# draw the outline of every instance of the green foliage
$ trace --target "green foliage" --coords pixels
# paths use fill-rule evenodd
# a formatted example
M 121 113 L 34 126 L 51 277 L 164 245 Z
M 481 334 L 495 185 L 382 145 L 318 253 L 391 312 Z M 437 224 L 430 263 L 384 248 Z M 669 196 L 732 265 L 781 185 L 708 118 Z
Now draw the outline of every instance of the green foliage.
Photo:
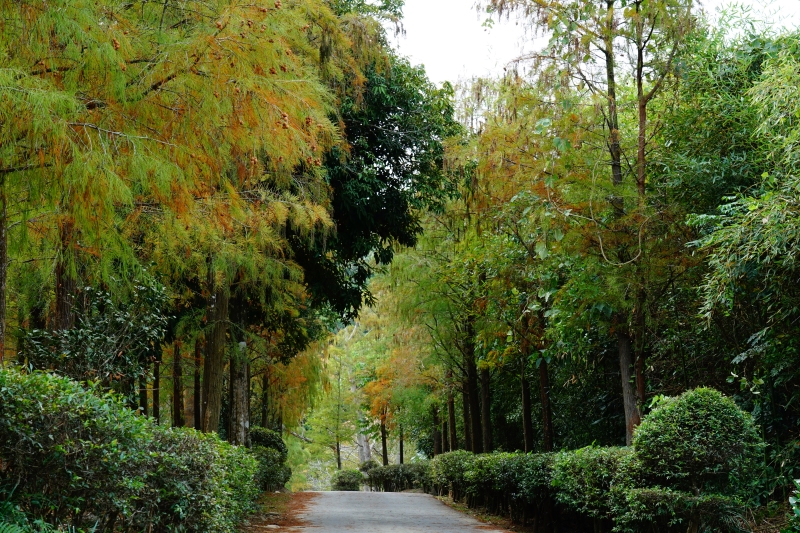
M 4 466 L 0 473 L 0 494 L 29 518 L 58 526 L 69 524 L 81 528 L 118 526 L 142 531 L 153 525 L 168 530 L 183 527 L 190 531 L 232 531 L 239 520 L 252 509 L 258 490 L 254 481 L 257 469 L 256 459 L 245 449 L 222 442 L 215 434 L 203 434 L 191 429 L 158 426 L 127 408 L 118 397 L 105 394 L 96 387 L 85 390 L 78 384 L 65 378 L 37 372 L 27 375 L 14 370 L 0 370 L 0 460 Z
M 378 462 L 371 458 L 370 460 L 362 462 L 359 466 L 359 470 L 367 475 L 371 470 L 380 466 Z
M 793 494 L 789 499 L 789 503 L 791 508 L 790 515 L 790 520 L 795 530 L 796 531 L 800 531 L 800 480 L 794 480 L 795 488 Z
M 716 493 L 734 495 L 746 495 L 751 493 L 753 479 L 757 477 L 757 469 L 763 449 L 763 443 L 751 416 L 739 409 L 731 399 L 712 389 L 698 388 L 675 398 L 666 398 L 644 419 L 635 433 L 633 447 L 647 474 L 659 484 L 688 492 Z
M 286 455 L 275 449 L 253 445 L 252 452 L 258 462 L 258 471 L 256 475 L 256 483 L 259 488 L 264 491 L 273 491 L 284 487 L 291 477 L 291 468 L 285 464 L 286 459 Z
M 358 470 L 353 469 L 349 470 L 343 470 L 337 471 L 332 480 L 332 490 L 339 491 L 359 491 L 364 481 L 364 474 Z
M 451 491 L 455 500 L 459 499 L 465 494 L 465 476 L 471 467 L 476 456 L 470 452 L 460 450 L 437 455 L 431 460 L 430 467 L 430 476 L 433 487 L 437 490 L 439 494 L 446 494 Z
M 114 298 L 110 292 L 86 286 L 81 292 L 82 312 L 78 315 L 76 327 L 65 330 L 21 330 L 20 337 L 22 355 L 33 368 L 54 370 L 78 381 L 100 380 L 107 384 L 122 377 L 136 378 L 146 374 L 146 367 L 162 341 L 170 318 L 166 314 L 169 298 L 165 287 L 151 277 L 145 281 L 132 283 L 131 293 L 124 302 Z
M 555 489 L 555 497 L 558 502 L 580 513 L 595 518 L 604 518 L 608 516 L 611 506 L 609 496 L 619 465 L 633 451 L 626 448 L 612 448 L 587 447 L 574 451 L 560 453 L 555 456 L 552 467 L 553 475 L 551 484 Z
M 387 492 L 398 492 L 413 489 L 426 489 L 430 484 L 430 467 L 427 461 L 418 462 L 403 464 L 395 464 L 384 466 L 376 466 L 366 471 L 367 477 L 367 483 L 371 488 Z
M 250 427 L 250 438 L 252 446 L 255 447 L 271 448 L 279 452 L 284 462 L 288 454 L 288 449 L 279 432 L 266 428 L 258 426 Z

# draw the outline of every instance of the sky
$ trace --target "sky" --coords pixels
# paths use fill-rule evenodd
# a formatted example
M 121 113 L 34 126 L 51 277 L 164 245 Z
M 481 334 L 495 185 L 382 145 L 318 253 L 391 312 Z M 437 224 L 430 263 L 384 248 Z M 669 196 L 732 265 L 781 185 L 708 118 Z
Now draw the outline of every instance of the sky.
M 405 0 L 404 21 L 405 34 L 394 38 L 393 43 L 400 53 L 409 57 L 413 63 L 425 65 L 429 78 L 439 84 L 445 81 L 454 82 L 462 78 L 500 74 L 504 66 L 527 50 L 541 48 L 542 40 L 535 41 L 513 20 L 494 21 L 490 28 L 484 25 L 487 15 L 474 9 L 475 0 Z M 790 27 L 800 27 L 800 0 L 774 0 L 766 7 L 758 0 L 741 0 L 737 3 L 753 7 L 754 12 L 763 14 L 764 20 L 772 19 L 779 25 Z M 714 13 L 721 6 L 730 3 L 723 0 L 705 0 L 701 3 L 707 12 Z

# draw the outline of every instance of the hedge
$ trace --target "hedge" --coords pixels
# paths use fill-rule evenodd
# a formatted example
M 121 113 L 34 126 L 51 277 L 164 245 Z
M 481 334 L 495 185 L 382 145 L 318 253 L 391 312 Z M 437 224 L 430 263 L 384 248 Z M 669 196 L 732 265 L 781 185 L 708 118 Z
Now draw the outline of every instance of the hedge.
M 429 467 L 427 462 L 417 462 L 413 463 L 389 465 L 385 466 L 376 466 L 371 468 L 366 471 L 367 477 L 367 484 L 373 490 L 377 490 L 387 492 L 398 492 L 413 489 L 421 489 L 426 490 L 430 486 Z
M 351 470 L 341 470 L 335 473 L 332 480 L 332 490 L 337 491 L 359 491 L 364 480 L 364 474 L 358 470 L 353 469 Z
M 258 467 L 255 457 L 246 449 L 223 442 L 214 434 L 204 434 L 188 428 L 169 428 L 157 425 L 126 407 L 122 400 L 91 385 L 87 388 L 66 378 L 38 372 L 26 374 L 14 370 L 0 369 L 0 499 L 31 522 L 38 521 L 58 528 L 103 531 L 119 530 L 232 532 L 242 517 L 252 509 L 259 491 L 255 481 Z
M 288 449 L 279 432 L 262 427 L 257 426 L 250 429 L 251 450 L 258 462 L 258 469 L 256 475 L 256 482 L 259 488 L 264 491 L 273 491 L 284 487 L 289 480 L 292 472 L 290 468 L 286 463 L 288 455 Z
M 584 530 L 626 532 L 656 531 L 661 532 L 732 532 L 744 530 L 743 518 L 749 487 L 748 475 L 756 469 L 763 444 L 749 416 L 737 408 L 731 400 L 710 389 L 695 389 L 675 398 L 665 400 L 645 418 L 635 434 L 632 448 L 602 447 L 592 446 L 577 450 L 538 454 L 509 453 L 473 454 L 462 450 L 435 456 L 430 462 L 428 474 L 432 492 L 439 494 L 450 493 L 454 499 L 526 522 L 535 522 L 536 530 L 551 531 L 558 524 L 559 530 Z

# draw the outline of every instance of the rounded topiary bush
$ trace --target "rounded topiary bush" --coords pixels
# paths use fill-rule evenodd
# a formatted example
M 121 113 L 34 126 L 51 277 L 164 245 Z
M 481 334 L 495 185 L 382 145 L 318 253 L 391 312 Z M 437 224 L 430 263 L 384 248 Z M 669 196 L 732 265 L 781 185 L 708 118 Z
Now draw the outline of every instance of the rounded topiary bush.
M 658 483 L 664 486 L 695 493 L 744 494 L 753 478 L 764 444 L 750 415 L 737 407 L 733 400 L 710 388 L 698 388 L 674 398 L 667 398 L 644 418 L 634 435 L 633 446 L 644 469 Z
M 359 491 L 362 483 L 364 482 L 364 475 L 358 470 L 341 470 L 334 475 L 332 481 L 332 490 L 339 491 Z
M 281 453 L 282 457 L 282 461 L 286 461 L 288 454 L 288 449 L 279 432 L 266 428 L 257 426 L 250 429 L 250 439 L 252 447 L 261 447 L 274 449 Z

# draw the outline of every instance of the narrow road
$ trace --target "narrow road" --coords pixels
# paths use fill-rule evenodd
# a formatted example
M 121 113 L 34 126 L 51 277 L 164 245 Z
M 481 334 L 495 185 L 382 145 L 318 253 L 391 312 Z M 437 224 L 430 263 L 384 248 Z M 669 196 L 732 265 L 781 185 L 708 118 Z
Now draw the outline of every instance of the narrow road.
M 306 507 L 296 516 L 304 525 L 293 530 L 314 533 L 503 533 L 509 532 L 480 522 L 464 514 L 450 508 L 430 495 L 413 493 L 347 492 L 320 492 L 308 501 Z

